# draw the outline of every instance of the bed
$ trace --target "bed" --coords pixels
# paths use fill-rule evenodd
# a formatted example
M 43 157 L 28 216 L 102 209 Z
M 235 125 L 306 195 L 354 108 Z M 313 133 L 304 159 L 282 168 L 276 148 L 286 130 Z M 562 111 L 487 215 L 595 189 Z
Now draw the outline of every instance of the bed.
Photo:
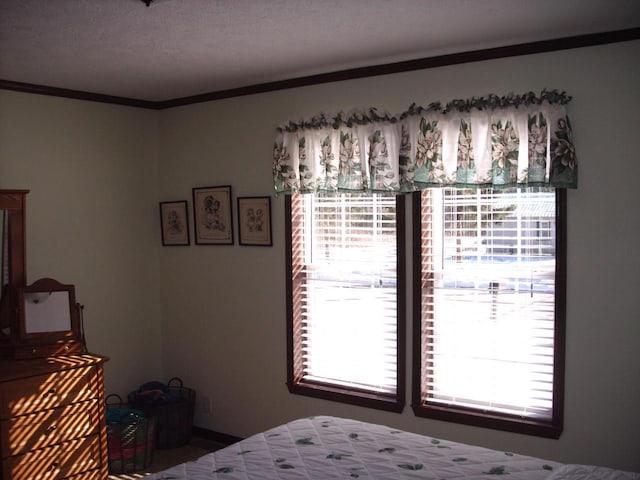
M 541 480 L 640 480 L 640 474 L 584 465 L 568 465 L 536 458 L 443 440 L 407 432 L 385 426 L 325 415 L 295 420 L 255 435 L 225 448 L 208 454 L 193 462 L 184 463 L 144 478 L 148 480 L 271 480 L 288 479 L 295 480 L 364 479 L 491 479 L 498 475 L 501 479 Z

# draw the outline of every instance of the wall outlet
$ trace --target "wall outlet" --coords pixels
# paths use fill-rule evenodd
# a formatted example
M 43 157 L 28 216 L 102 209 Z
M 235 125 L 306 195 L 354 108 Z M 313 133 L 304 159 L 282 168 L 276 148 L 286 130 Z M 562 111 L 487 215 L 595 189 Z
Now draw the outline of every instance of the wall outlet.
M 212 401 L 210 396 L 205 395 L 201 397 L 201 409 L 202 413 L 209 414 L 211 414 L 212 410 Z

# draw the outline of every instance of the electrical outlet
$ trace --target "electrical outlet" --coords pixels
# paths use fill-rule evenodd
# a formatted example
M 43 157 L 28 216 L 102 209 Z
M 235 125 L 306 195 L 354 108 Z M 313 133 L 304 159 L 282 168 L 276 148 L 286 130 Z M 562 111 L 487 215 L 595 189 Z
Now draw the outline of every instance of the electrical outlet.
M 212 408 L 212 404 L 211 397 L 209 396 L 205 395 L 201 397 L 201 409 L 202 413 L 209 414 L 211 414 Z

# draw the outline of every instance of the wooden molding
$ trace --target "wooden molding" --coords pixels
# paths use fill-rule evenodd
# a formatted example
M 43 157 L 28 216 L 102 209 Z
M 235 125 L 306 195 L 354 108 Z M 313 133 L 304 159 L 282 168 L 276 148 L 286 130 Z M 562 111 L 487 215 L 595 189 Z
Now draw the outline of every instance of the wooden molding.
M 436 56 L 387 64 L 356 68 L 333 72 L 266 83 L 259 84 L 162 101 L 151 101 L 86 92 L 0 79 L 0 89 L 85 100 L 159 110 L 181 106 L 286 89 L 405 72 L 488 60 L 609 44 L 640 39 L 640 28 L 635 28 L 554 39 Z
M 227 446 L 237 442 L 243 440 L 243 438 L 215 431 L 201 427 L 193 426 L 192 429 L 192 434 L 198 437 L 208 440 L 223 444 Z
M 115 96 L 94 93 L 35 84 L 17 82 L 0 79 L 0 89 L 16 91 L 26 93 L 36 94 L 90 101 L 143 108 L 152 109 L 159 109 L 159 102 L 155 102 Z

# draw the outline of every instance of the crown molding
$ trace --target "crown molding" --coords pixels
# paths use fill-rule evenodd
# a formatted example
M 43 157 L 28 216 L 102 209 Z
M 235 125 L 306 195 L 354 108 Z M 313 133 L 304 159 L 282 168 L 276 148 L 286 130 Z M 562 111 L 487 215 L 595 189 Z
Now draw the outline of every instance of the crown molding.
M 630 29 L 583 35 L 506 46 L 430 57 L 393 63 L 344 70 L 218 91 L 161 101 L 151 101 L 115 96 L 5 80 L 0 79 L 0 89 L 121 105 L 158 110 L 236 97 L 320 84 L 378 76 L 502 58 L 535 54 L 636 40 L 640 39 L 640 28 Z
M 159 109 L 160 102 L 156 102 L 108 95 L 42 85 L 18 82 L 0 79 L 0 89 L 43 95 L 83 100 L 120 105 L 151 109 Z

